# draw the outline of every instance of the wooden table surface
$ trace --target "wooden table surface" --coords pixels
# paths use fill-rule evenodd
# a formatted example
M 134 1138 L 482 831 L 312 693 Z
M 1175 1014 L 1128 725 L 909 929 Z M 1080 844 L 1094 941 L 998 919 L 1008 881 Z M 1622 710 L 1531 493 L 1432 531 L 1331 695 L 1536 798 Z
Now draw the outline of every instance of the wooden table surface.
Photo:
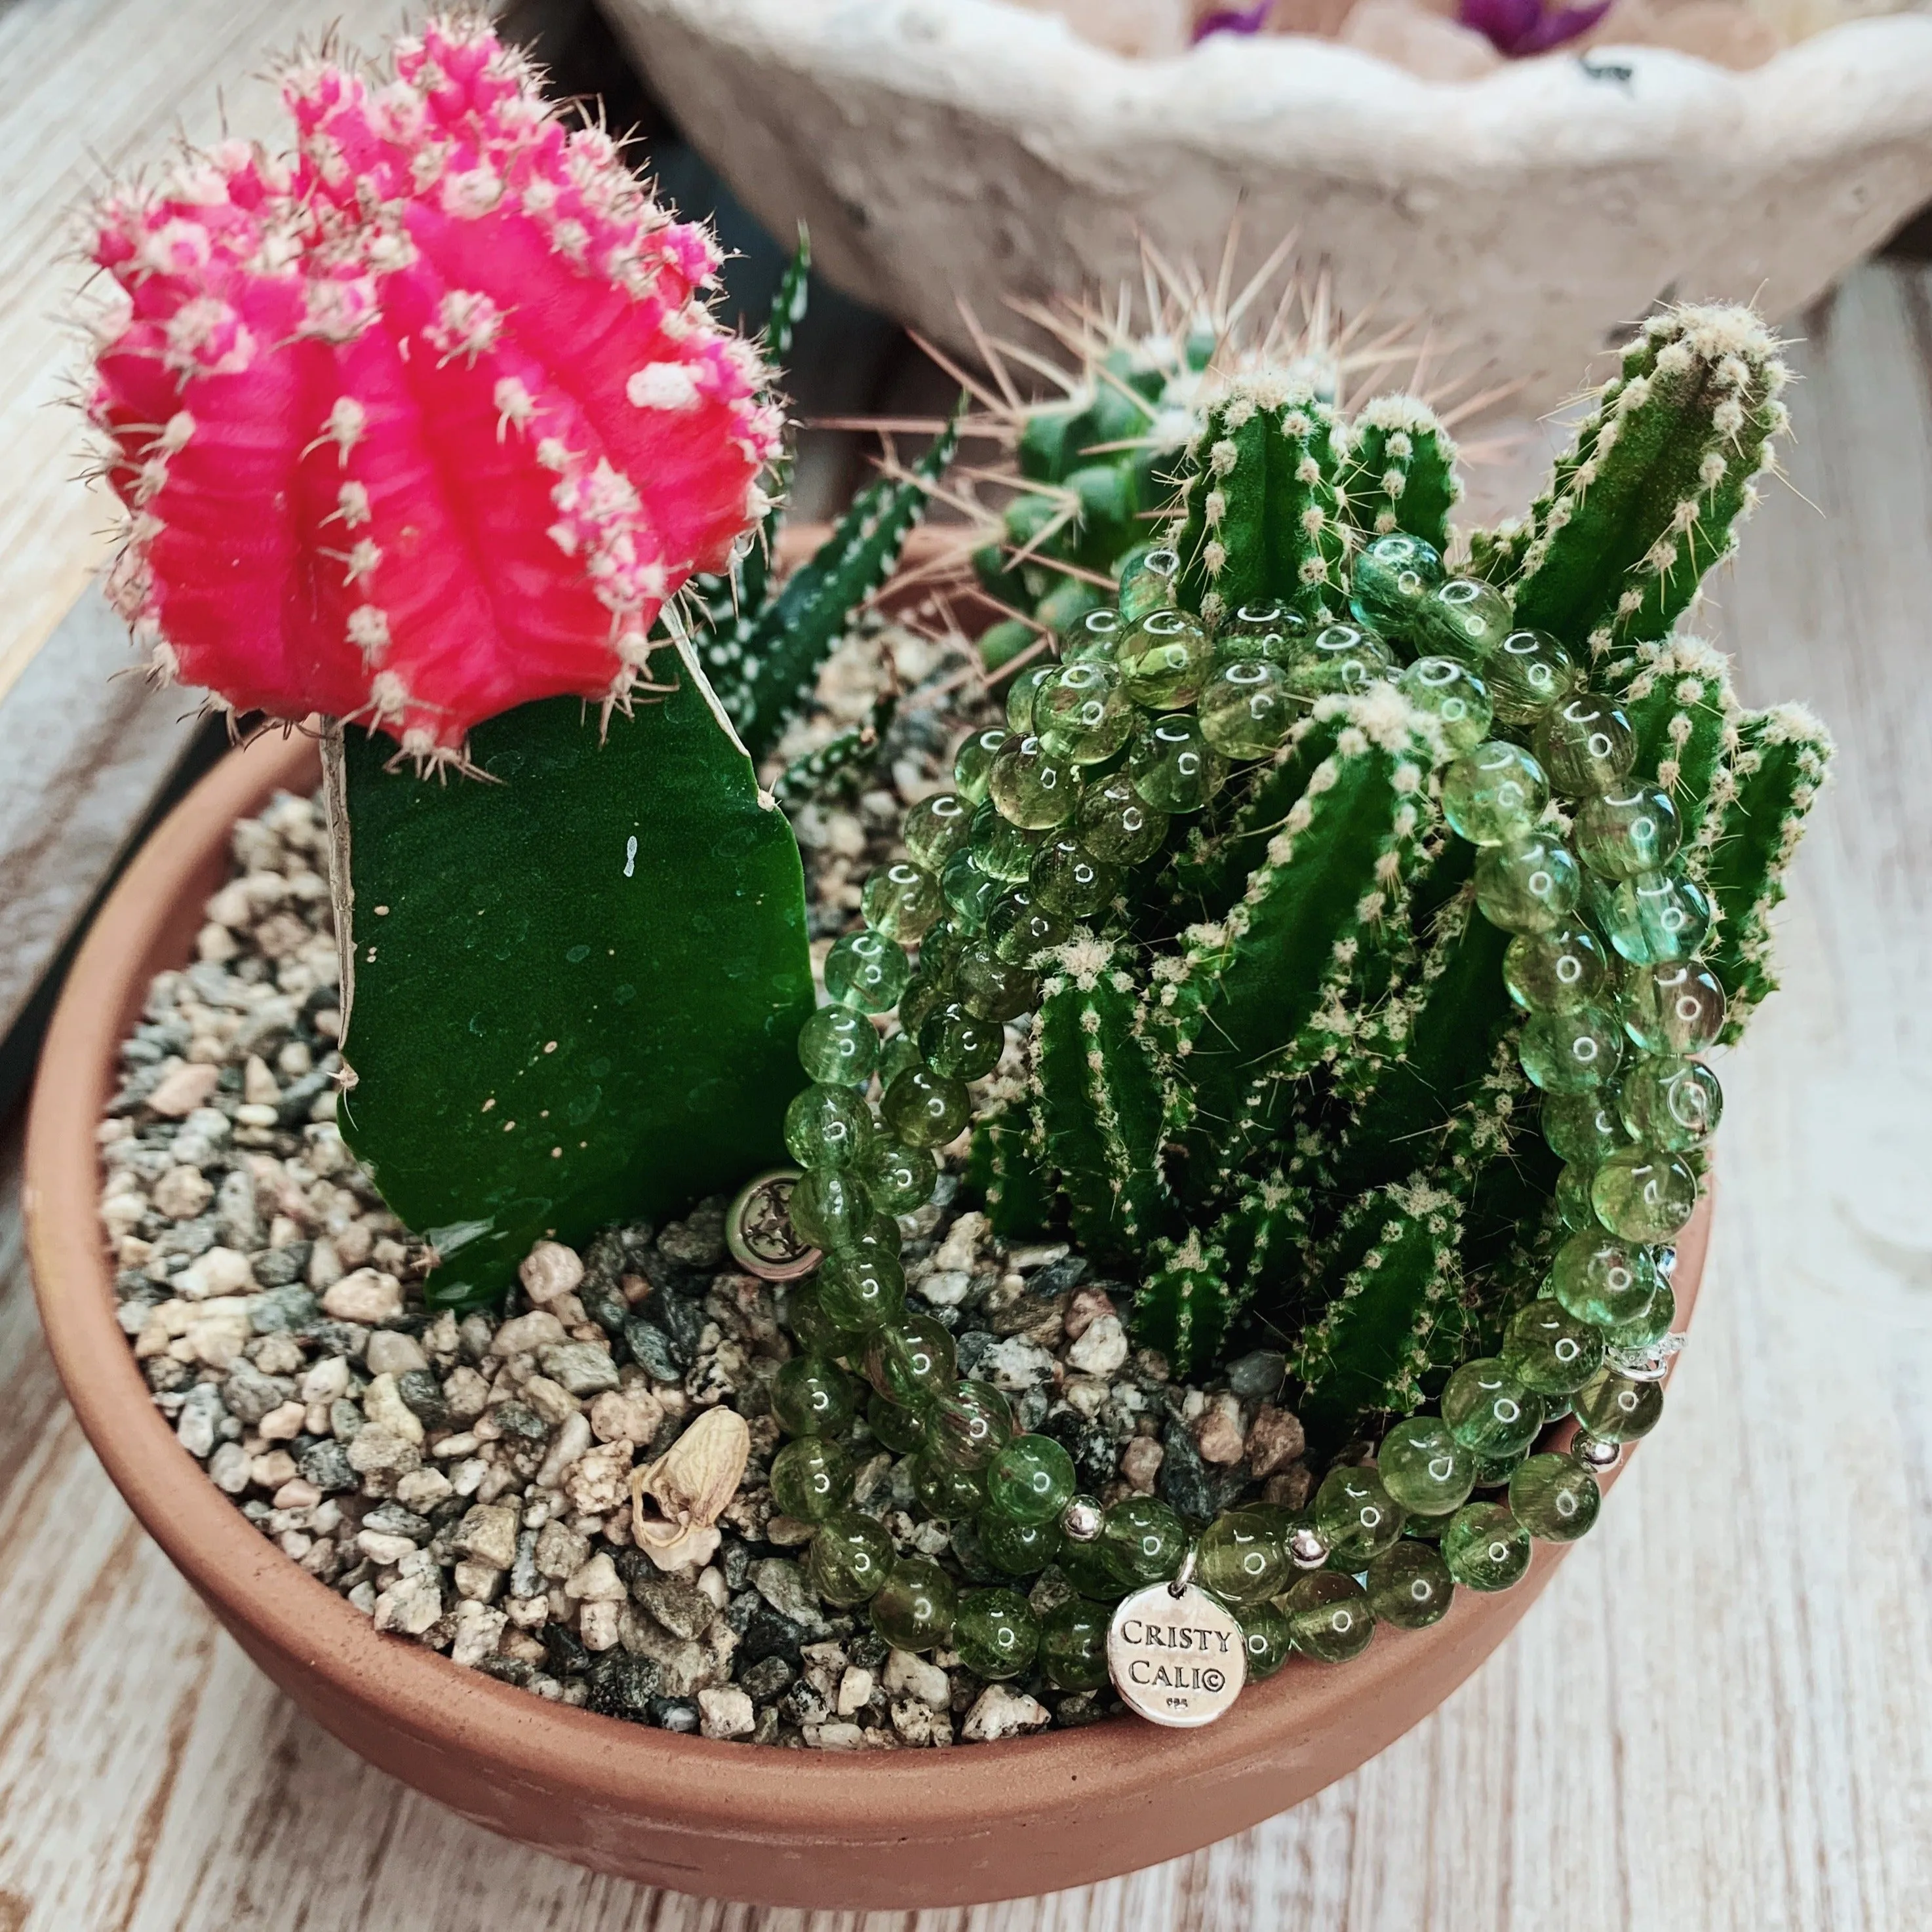
M 1818 813 L 1783 925 L 1786 989 L 1721 1070 L 1728 1096 L 1716 1238 L 1700 1317 L 1663 1426 L 1520 1634 L 1448 1705 L 1376 1760 L 1296 1811 L 1190 1858 L 1094 1888 L 915 1922 L 1004 1932 L 1233 1932 L 1248 1926 L 1357 1932 L 1907 1932 L 1932 1917 L 1932 274 L 1893 266 L 1868 270 L 1798 324 L 1790 488 L 1773 488 L 1735 574 L 1714 585 L 1704 622 L 1737 656 L 1748 698 L 1808 697 L 1839 734 L 1838 781 Z M 368 1769 L 295 1712 L 217 1630 L 107 1486 L 64 1404 L 39 1337 L 19 1243 L 13 1145 L 7 1147 L 0 1243 L 0 1932 L 678 1932 L 803 1924 L 801 1918 L 636 1890 L 497 1841 Z M 208 82 L 316 15 L 293 0 L 18 0 L 0 14 L 0 605 L 16 644 L 51 628 L 92 562 L 89 517 L 54 487 L 67 445 L 34 410 L 55 362 L 44 246 L 91 146 L 115 158 L 208 98 Z M 392 0 L 334 0 L 329 12 L 361 33 L 388 22 Z

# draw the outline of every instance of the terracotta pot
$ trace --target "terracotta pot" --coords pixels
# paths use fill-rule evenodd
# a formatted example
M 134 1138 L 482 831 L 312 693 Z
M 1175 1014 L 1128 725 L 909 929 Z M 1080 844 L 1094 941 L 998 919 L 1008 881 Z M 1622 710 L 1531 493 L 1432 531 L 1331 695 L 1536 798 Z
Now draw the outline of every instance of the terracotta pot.
M 30 1118 L 26 1194 L 34 1274 L 50 1348 L 83 1428 L 128 1504 L 230 1632 L 271 1678 L 325 1729 L 374 1765 L 489 1828 L 599 1871 L 682 1891 L 796 1906 L 900 1909 L 995 1900 L 1083 1884 L 1188 1852 L 1294 1804 L 1362 1763 L 1434 1709 L 1498 1646 L 1550 1579 L 1563 1550 L 1540 1544 L 1526 1581 L 1495 1597 L 1460 1592 L 1445 1621 L 1427 1633 L 1382 1632 L 1364 1658 L 1338 1669 L 1294 1661 L 1204 1730 L 1166 1732 L 1130 1720 L 999 1744 L 856 1756 L 774 1750 L 665 1733 L 549 1704 L 374 1630 L 370 1622 L 263 1539 L 175 1442 L 116 1322 L 111 1270 L 99 1231 L 95 1126 L 152 974 L 188 958 L 205 900 L 226 878 L 229 828 L 280 788 L 308 788 L 318 776 L 310 746 L 271 736 L 226 759 L 167 820 L 113 892 L 80 952 L 48 1036 Z M 1680 1249 L 1680 1319 L 1688 1316 L 1702 1266 L 1708 1215 L 1701 1209 Z

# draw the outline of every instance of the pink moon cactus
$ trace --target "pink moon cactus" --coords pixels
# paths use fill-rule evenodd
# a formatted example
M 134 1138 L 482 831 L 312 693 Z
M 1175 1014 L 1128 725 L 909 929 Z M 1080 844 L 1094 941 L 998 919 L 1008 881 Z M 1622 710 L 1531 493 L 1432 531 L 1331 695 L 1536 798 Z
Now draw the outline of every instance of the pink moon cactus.
M 152 192 L 113 194 L 99 209 L 93 254 L 121 292 L 98 354 L 90 412 L 113 444 L 107 475 L 131 518 L 110 589 L 162 673 L 207 687 L 229 708 L 296 719 L 316 711 L 379 725 L 420 760 L 458 761 L 470 726 L 516 704 L 560 693 L 620 702 L 645 665 L 658 614 L 694 572 L 718 571 L 766 506 L 758 484 L 782 426 L 756 352 L 709 313 L 718 250 L 705 228 L 671 220 L 622 165 L 609 136 L 561 125 L 521 56 L 479 22 L 444 20 L 397 44 L 387 82 L 320 58 L 292 68 L 282 88 L 300 142 L 286 160 L 237 142 L 184 158 Z

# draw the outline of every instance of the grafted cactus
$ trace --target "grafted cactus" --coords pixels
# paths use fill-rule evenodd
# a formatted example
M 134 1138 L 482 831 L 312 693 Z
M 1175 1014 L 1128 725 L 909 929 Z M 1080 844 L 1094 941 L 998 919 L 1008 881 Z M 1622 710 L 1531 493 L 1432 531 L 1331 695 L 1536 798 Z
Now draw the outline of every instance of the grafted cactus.
M 919 807 L 874 932 L 850 943 L 906 971 L 898 940 L 923 940 L 880 1108 L 888 1132 L 929 1142 L 968 1118 L 972 1028 L 1031 1011 L 1030 1078 L 978 1125 L 970 1172 L 1005 1232 L 1042 1232 L 1060 1218 L 1096 1254 L 1140 1263 L 1135 1336 L 1197 1372 L 1252 1334 L 1286 1343 L 1304 1420 L 1330 1447 L 1373 1417 L 1414 1412 L 1470 1358 L 1496 1351 L 1538 1410 L 1600 1370 L 1639 1366 L 1669 1328 L 1668 1244 L 1694 1208 L 1720 1096 L 1698 1058 L 1766 988 L 1766 917 L 1829 749 L 1800 713 L 1741 714 L 1721 656 L 1672 628 L 1707 563 L 1726 554 L 1780 414 L 1774 347 L 1745 311 L 1681 310 L 1648 326 L 1526 525 L 1479 546 L 1493 578 L 1453 574 L 1438 552 L 1456 490 L 1446 437 L 1410 399 L 1372 400 L 1350 422 L 1294 370 L 1248 370 L 1198 388 L 1168 525 L 1124 562 L 1116 600 L 1064 626 L 1058 658 L 1014 682 L 1006 733 L 977 734 L 960 752 L 954 794 Z
M 292 67 L 283 87 L 300 144 L 286 159 L 238 143 L 183 161 L 152 191 L 110 196 L 100 209 L 97 255 L 122 293 L 100 351 L 92 414 L 112 442 L 106 474 L 133 514 L 116 592 L 162 670 L 206 686 L 232 713 L 323 718 L 346 1023 L 342 1129 L 396 1212 L 436 1249 L 431 1300 L 462 1304 L 501 1293 L 532 1238 L 674 1210 L 779 1155 L 791 1037 L 812 1002 L 802 872 L 789 825 L 754 773 L 860 604 L 888 574 L 952 442 L 943 436 L 919 472 L 866 491 L 817 556 L 782 584 L 773 567 L 786 462 L 764 357 L 711 315 L 717 244 L 655 203 L 598 129 L 566 130 L 526 62 L 477 20 L 436 20 L 398 44 L 387 76 L 317 60 Z M 776 301 L 764 349 L 782 356 L 806 299 L 803 248 Z M 862 734 L 786 775 L 780 789 L 797 798 L 868 748 Z

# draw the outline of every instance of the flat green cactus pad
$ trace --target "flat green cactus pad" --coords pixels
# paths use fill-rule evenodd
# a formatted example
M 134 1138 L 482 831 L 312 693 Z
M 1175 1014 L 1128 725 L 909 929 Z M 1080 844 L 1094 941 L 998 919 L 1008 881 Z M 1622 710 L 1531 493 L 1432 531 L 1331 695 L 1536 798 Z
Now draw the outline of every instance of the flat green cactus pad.
M 616 1219 L 660 1216 L 783 1158 L 782 1109 L 799 1082 L 794 1043 L 812 1004 L 801 860 L 784 816 L 760 800 L 752 767 L 687 672 L 670 696 L 610 719 L 607 740 L 574 698 L 526 705 L 479 726 L 471 757 L 489 778 L 426 779 L 386 767 L 388 746 L 357 731 L 346 736 L 339 776 L 347 793 L 353 983 L 344 1054 L 360 1078 L 340 1106 L 341 1129 L 394 1211 L 438 1249 L 431 1299 L 458 1304 L 500 1294 L 531 1241 L 547 1234 L 572 1241 Z

